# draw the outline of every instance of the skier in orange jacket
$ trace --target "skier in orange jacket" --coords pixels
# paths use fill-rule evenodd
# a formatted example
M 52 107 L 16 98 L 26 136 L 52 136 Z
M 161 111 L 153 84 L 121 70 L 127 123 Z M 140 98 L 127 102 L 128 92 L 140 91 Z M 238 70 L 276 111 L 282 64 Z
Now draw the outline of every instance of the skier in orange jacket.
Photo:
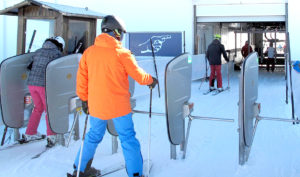
M 141 153 L 139 141 L 136 139 L 132 117 L 130 101 L 130 97 L 128 76 L 130 76 L 141 85 L 147 85 L 154 88 L 157 83 L 157 79 L 153 77 L 138 66 L 136 61 L 129 50 L 122 47 L 121 42 L 124 33 L 126 32 L 124 24 L 120 18 L 110 15 L 103 18 L 101 26 L 102 34 L 96 37 L 94 44 L 85 51 L 80 61 L 77 76 L 77 94 L 82 101 L 82 105 L 84 112 L 90 115 L 90 122 L 91 128 L 85 137 L 80 169 L 80 177 L 93 175 L 101 173 L 96 169 L 90 166 L 98 144 L 102 141 L 106 128 L 107 120 L 112 119 L 121 142 L 126 165 L 126 169 L 129 177 L 142 176 L 143 172 L 143 161 Z M 79 163 L 79 149 L 74 165 L 74 171 L 73 176 L 76 176 L 77 171 L 77 167 Z

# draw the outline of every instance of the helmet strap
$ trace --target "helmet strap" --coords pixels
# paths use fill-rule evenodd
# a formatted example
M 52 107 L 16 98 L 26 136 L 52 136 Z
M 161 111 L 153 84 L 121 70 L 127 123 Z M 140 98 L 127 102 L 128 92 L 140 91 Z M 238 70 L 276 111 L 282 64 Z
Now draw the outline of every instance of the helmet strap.
M 123 37 L 123 32 L 121 32 L 121 31 L 117 29 L 111 30 L 105 28 L 101 30 L 103 31 L 102 32 L 106 33 L 118 40 L 121 41 Z
M 121 41 L 123 37 L 123 33 L 117 29 L 114 29 L 113 32 L 115 36 L 116 39 L 120 41 Z

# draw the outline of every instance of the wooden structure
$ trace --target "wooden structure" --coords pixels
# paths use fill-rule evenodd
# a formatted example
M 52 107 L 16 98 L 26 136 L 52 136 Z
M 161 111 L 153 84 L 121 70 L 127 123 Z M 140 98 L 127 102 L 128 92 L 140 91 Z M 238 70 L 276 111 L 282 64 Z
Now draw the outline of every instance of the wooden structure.
M 18 16 L 18 21 L 17 54 L 21 54 L 25 53 L 26 33 L 26 25 L 28 19 L 49 20 L 53 25 L 51 26 L 54 36 L 62 36 L 66 43 L 64 54 L 72 53 L 76 46 L 76 42 L 81 41 L 83 46 L 81 52 L 89 46 L 93 44 L 94 39 L 96 36 L 97 19 L 102 19 L 105 15 L 100 13 L 91 11 L 87 8 L 81 8 L 62 5 L 34 0 L 26 0 L 0 11 L 0 15 L 11 15 Z

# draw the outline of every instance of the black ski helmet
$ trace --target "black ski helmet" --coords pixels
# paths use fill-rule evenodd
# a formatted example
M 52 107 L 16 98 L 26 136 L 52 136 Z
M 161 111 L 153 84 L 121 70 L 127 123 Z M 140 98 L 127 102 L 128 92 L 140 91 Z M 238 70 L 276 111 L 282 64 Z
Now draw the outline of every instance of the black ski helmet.
M 104 17 L 101 24 L 101 28 L 102 32 L 107 32 L 116 30 L 116 29 L 124 33 L 126 33 L 125 25 L 123 21 L 118 17 L 112 15 L 108 15 Z

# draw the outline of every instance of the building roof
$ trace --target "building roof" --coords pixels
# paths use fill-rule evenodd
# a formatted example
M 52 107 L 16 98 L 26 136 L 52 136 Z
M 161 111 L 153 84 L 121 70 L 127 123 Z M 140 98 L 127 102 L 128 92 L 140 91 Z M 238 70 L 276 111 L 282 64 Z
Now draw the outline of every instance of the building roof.
M 19 8 L 30 5 L 35 5 L 40 6 L 44 8 L 53 10 L 58 12 L 65 16 L 71 16 L 89 18 L 98 18 L 96 19 L 102 18 L 106 15 L 104 14 L 89 10 L 87 7 L 85 8 L 74 7 L 70 6 L 57 4 L 46 2 L 41 1 L 37 0 L 26 0 L 24 1 L 23 1 L 10 7 L 0 10 L 0 15 L 18 15 Z

